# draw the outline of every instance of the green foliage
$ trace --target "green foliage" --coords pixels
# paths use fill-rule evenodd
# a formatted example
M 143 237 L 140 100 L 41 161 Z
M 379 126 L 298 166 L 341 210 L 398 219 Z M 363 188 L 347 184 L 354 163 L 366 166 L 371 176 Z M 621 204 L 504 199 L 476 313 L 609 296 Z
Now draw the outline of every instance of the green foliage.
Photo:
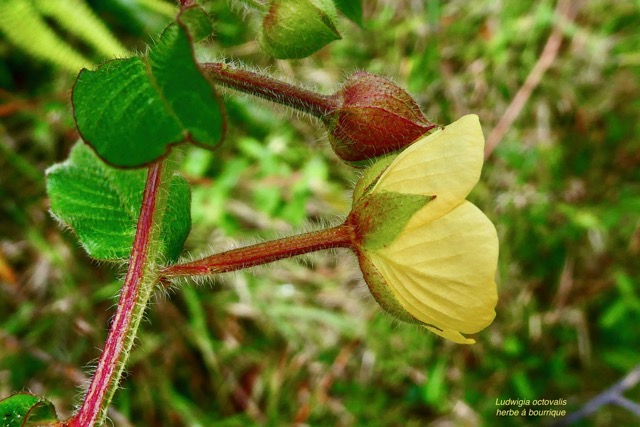
M 54 19 L 65 29 L 82 40 L 95 48 L 103 57 L 110 58 L 116 56 L 123 56 L 129 53 L 127 49 L 113 36 L 103 22 L 99 19 L 94 14 L 84 1 L 79 1 L 59 0 L 55 1 L 45 0 L 35 0 L 35 4 L 38 10 L 45 16 Z
M 361 27 L 362 27 L 363 23 L 363 13 L 361 0 L 335 0 L 336 6 L 342 13 L 352 21 Z
M 152 47 L 147 56 L 107 62 L 94 71 L 83 69 L 77 78 L 72 97 L 76 122 L 84 140 L 91 145 L 104 160 L 114 165 L 124 167 L 137 167 L 154 161 L 168 153 L 171 145 L 187 140 L 202 147 L 213 148 L 220 142 L 224 131 L 224 120 L 217 95 L 194 61 L 190 39 L 185 26 L 176 22 L 165 29 L 156 45 Z
M 3 427 L 18 427 L 41 426 L 47 425 L 58 421 L 55 409 L 52 403 L 40 397 L 26 393 L 19 393 L 6 398 L 0 401 L 0 422 Z
M 48 169 L 47 174 L 47 193 L 49 194 L 52 212 L 60 221 L 69 226 L 76 232 L 84 248 L 91 257 L 102 260 L 127 259 L 130 255 L 139 214 L 146 175 L 145 170 L 121 170 L 110 167 L 102 162 L 85 143 L 77 143 L 72 150 L 69 159 Z M 190 190 L 186 181 L 180 175 L 173 175 L 168 187 L 168 208 L 163 214 L 161 238 L 164 246 L 162 253 L 170 262 L 179 256 L 190 229 Z
M 35 58 L 51 62 L 58 66 L 76 73 L 81 67 L 91 66 L 91 61 L 87 59 L 73 47 L 66 42 L 54 31 L 47 24 L 44 18 L 52 18 L 63 28 L 92 46 L 104 57 L 112 57 L 116 55 L 124 55 L 128 52 L 114 37 L 107 28 L 93 13 L 83 1 L 14 0 L 0 2 L 0 31 L 4 33 L 11 42 Z
M 50 61 L 61 67 L 73 72 L 85 66 L 90 65 L 89 61 L 63 41 L 46 23 L 39 14 L 31 0 L 17 0 L 13 1 L 1 1 L 0 6 L 0 28 L 10 41 L 34 57 Z

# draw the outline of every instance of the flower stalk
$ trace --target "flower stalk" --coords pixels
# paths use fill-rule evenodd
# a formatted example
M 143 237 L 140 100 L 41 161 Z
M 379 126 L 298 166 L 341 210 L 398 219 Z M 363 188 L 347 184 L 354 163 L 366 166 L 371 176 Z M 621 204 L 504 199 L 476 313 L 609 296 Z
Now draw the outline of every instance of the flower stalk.
M 190 276 L 208 275 L 233 271 L 269 263 L 279 260 L 316 251 L 342 247 L 349 248 L 353 246 L 354 234 L 351 224 L 345 223 L 335 227 L 288 237 L 276 240 L 268 241 L 245 247 L 239 248 L 216 254 L 195 261 L 182 264 L 178 264 L 164 268 L 160 273 L 163 278 L 170 278 Z
M 270 77 L 266 75 L 235 67 L 222 63 L 204 63 L 200 66 L 218 84 L 293 108 L 321 119 L 339 107 L 337 100 L 330 96 L 317 93 Z

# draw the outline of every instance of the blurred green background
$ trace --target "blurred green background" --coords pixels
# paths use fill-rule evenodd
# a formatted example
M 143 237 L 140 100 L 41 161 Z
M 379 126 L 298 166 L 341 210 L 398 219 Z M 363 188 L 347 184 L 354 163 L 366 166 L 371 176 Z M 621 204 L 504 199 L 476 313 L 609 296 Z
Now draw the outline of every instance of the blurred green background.
M 200 60 L 231 59 L 264 69 L 279 77 L 331 94 L 350 71 L 365 70 L 390 77 L 416 97 L 429 119 L 444 125 L 469 112 L 479 114 L 487 138 L 499 143 L 486 162 L 481 181 L 470 197 L 497 225 L 501 246 L 498 276 L 499 298 L 496 321 L 478 336 L 474 346 L 459 346 L 386 316 L 366 291 L 354 258 L 347 252 L 321 253 L 221 277 L 213 283 L 185 285 L 157 297 L 147 313 L 124 380 L 109 415 L 116 426 L 246 426 L 251 425 L 384 426 L 549 425 L 549 417 L 496 417 L 496 399 L 567 399 L 567 405 L 542 409 L 576 410 L 640 364 L 640 214 L 640 1 L 505 1 L 365 0 L 363 29 L 341 17 L 342 38 L 303 61 L 273 61 L 261 52 L 255 40 L 259 17 L 245 2 L 209 1 L 208 7 L 215 19 L 215 36 L 198 50 Z M 49 397 L 63 418 L 72 414 L 104 342 L 125 267 L 93 262 L 83 253 L 72 232 L 62 230 L 48 214 L 43 172 L 51 164 L 64 160 L 76 139 L 69 99 L 76 72 L 32 56 L 9 36 L 5 25 L 0 38 L 0 398 L 24 389 Z M 358 173 L 335 158 L 320 123 L 262 101 L 225 91 L 230 133 L 218 152 L 190 148 L 181 169 L 192 184 L 194 226 L 185 250 L 194 255 L 336 223 L 349 211 L 349 196 Z M 140 52 L 173 16 L 173 4 L 157 0 L 86 0 L 95 14 L 127 49 Z M 69 46 L 96 64 L 108 58 L 59 20 L 43 12 L 42 19 Z M 640 419 L 625 409 L 609 404 L 576 425 L 637 425 Z M 518 117 L 499 135 L 493 132 L 533 69 Z M 640 401 L 640 386 L 625 392 L 632 401 Z M 554 31 L 561 45 L 544 48 Z

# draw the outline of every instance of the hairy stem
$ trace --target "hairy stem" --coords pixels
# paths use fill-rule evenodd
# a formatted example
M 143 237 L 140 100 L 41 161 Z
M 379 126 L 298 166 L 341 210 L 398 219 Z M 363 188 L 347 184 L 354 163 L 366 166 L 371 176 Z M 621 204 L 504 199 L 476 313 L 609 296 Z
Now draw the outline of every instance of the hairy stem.
M 83 403 L 77 414 L 70 419 L 67 425 L 81 427 L 98 426 L 103 423 L 110 402 L 116 390 L 145 308 L 157 280 L 157 275 L 153 275 L 153 249 L 151 245 L 154 219 L 157 207 L 158 192 L 161 186 L 163 165 L 160 161 L 149 166 L 145 188 L 128 270 L 121 292 L 117 310 L 103 351 Z
M 199 260 L 183 264 L 174 265 L 161 270 L 160 275 L 166 278 L 188 276 L 204 275 L 227 272 L 264 264 L 291 257 L 319 250 L 342 247 L 352 247 L 353 233 L 351 225 L 346 223 L 336 227 L 265 242 L 212 255 Z
M 228 65 L 224 63 L 204 63 L 200 66 L 216 82 L 227 87 L 288 106 L 322 119 L 324 117 L 339 107 L 337 100 L 334 96 L 324 95 L 296 86 L 286 83 L 268 76 Z

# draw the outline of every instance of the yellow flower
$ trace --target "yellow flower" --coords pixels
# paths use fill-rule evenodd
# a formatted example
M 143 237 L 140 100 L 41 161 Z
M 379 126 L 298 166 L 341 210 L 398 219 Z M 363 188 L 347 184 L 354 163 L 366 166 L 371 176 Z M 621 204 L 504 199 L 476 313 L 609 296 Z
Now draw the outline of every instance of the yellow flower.
M 479 179 L 483 161 L 484 140 L 478 117 L 474 115 L 467 115 L 448 126 L 420 139 L 406 149 L 387 166 L 373 166 L 356 188 L 354 206 L 350 219 L 358 236 L 356 249 L 364 276 L 374 296 L 383 308 L 402 320 L 421 324 L 435 333 L 458 343 L 470 344 L 476 342 L 461 335 L 476 333 L 488 326 L 494 319 L 497 294 L 495 281 L 498 253 L 498 241 L 495 228 L 488 218 L 474 205 L 465 199 Z

